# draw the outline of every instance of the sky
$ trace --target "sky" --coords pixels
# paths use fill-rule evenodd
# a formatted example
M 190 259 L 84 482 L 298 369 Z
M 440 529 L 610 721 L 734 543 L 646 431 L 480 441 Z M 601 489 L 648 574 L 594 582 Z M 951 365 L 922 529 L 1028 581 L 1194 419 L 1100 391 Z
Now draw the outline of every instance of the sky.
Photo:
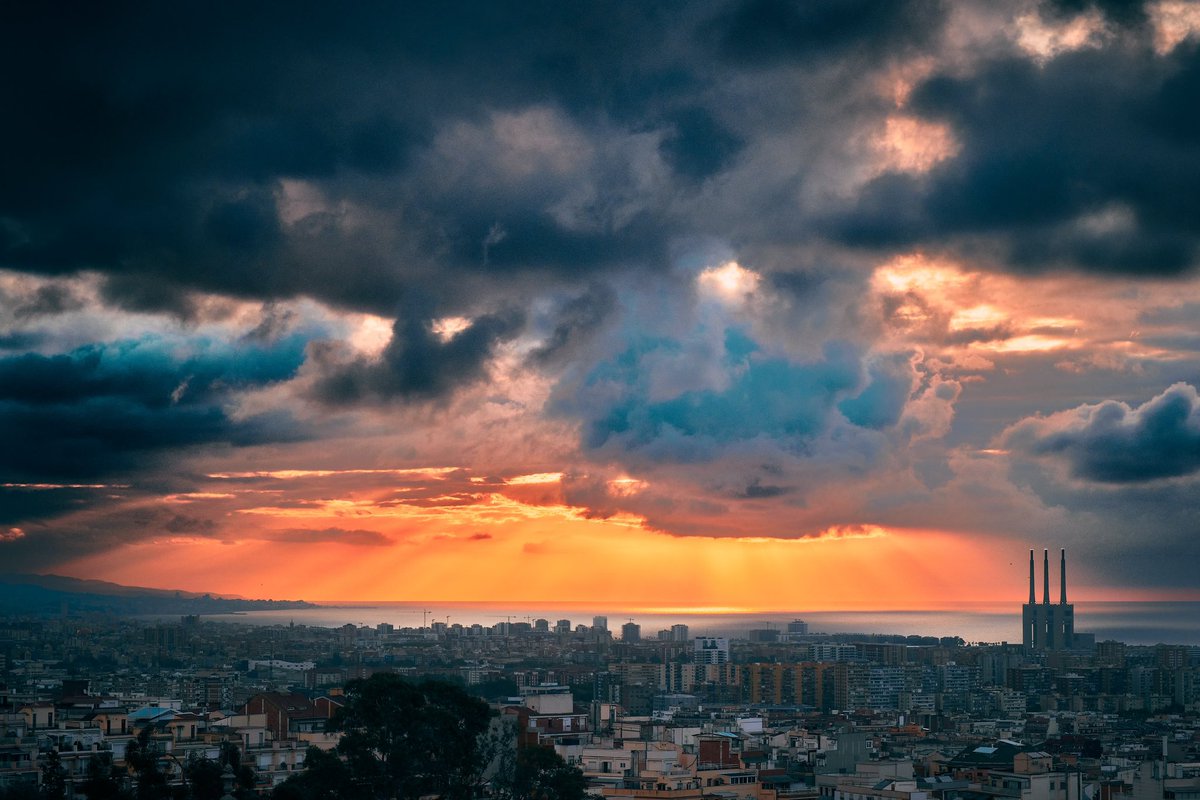
M 1200 3 L 1189 2 L 760 0 L 671 3 L 531 2 L 510 3 L 101 3 L 64 10 L 44 3 L 7 4 L 0 14 L 0 80 L 9 109 L 0 133 L 0 557 L 4 569 L 254 597 L 322 599 L 586 602 L 698 609 L 928 608 L 1026 598 L 1027 550 L 1067 548 L 1071 599 L 1200 598 Z

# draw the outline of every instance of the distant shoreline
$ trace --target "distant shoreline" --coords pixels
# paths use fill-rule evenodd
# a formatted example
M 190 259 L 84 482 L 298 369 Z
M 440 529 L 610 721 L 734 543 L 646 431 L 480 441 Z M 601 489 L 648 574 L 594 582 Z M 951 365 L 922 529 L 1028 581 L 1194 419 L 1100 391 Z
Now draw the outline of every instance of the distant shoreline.
M 593 624 L 593 617 L 607 616 L 609 630 L 617 631 L 630 617 L 641 626 L 642 639 L 652 639 L 675 624 L 687 624 L 691 635 L 737 635 L 754 629 L 771 628 L 783 632 L 790 621 L 804 619 L 812 635 L 877 637 L 882 636 L 960 638 L 969 643 L 1020 644 L 1020 604 L 987 604 L 982 608 L 960 608 L 956 610 L 746 612 L 733 614 L 651 613 L 600 606 L 589 608 L 537 608 L 488 604 L 393 601 L 374 604 L 359 603 L 335 605 L 315 604 L 309 609 L 243 612 L 228 621 L 254 625 L 301 625 L 325 627 L 392 625 L 395 629 L 428 627 L 435 623 L 489 628 L 501 623 L 531 623 L 536 619 L 546 619 L 551 626 L 560 619 L 567 619 L 573 627 Z M 1076 604 L 1077 632 L 1094 634 L 1097 642 L 1111 639 L 1133 644 L 1200 644 L 1200 601 L 1084 601 Z

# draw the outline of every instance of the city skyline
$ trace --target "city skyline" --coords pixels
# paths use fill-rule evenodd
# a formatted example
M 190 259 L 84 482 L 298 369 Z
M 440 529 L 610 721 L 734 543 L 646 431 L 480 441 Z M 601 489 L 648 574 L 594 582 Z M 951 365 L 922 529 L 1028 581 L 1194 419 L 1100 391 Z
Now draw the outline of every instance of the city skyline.
M 30 3 L 0 26 L 2 78 L 16 112 L 0 136 L 0 563 L 3 569 L 266 599 L 568 603 L 719 610 L 916 609 L 1024 601 L 1026 549 L 1068 551 L 1072 600 L 1200 600 L 1200 271 L 1200 123 L 1200 5 L 1182 2 L 787 2 L 752 0 L 662 6 L 461 3 L 454 12 L 383 3 L 294 10 L 284 4 L 96 7 L 74 21 Z

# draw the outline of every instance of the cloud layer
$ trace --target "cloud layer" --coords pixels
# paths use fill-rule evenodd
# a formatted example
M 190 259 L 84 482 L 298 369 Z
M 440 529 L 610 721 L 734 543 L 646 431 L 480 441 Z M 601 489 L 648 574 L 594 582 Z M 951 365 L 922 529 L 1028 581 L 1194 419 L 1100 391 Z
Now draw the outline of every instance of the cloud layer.
M 0 550 L 27 569 L 79 564 L 109 549 L 265 542 L 283 548 L 431 551 L 518 541 L 528 555 L 555 550 L 547 525 L 625 535 L 820 541 L 939 532 L 991 547 L 1060 541 L 1100 580 L 1146 588 L 1196 589 L 1178 557 L 1154 573 L 1151 559 L 1174 550 L 1200 559 L 1188 497 L 1200 468 L 1198 246 L 1200 12 L 1177 2 L 784 3 L 777 0 L 713 0 L 670 9 L 621 3 L 465 3 L 425 10 L 392 4 L 227 7 L 141 4 L 88 8 L 68 25 L 46 8 L 11 10 L 0 28 L 0 67 L 14 113 L 0 137 L 0 532 Z M 1149 519 L 1137 559 L 1113 559 L 1127 544 L 1132 508 Z

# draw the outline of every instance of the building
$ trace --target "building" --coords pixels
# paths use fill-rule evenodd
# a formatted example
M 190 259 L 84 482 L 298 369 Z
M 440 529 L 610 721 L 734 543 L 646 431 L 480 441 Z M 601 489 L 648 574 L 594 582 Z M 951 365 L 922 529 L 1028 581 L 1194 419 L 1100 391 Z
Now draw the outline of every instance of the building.
M 241 712 L 247 715 L 264 715 L 266 727 L 278 741 L 298 738 L 300 734 L 324 731 L 326 723 L 340 705 L 339 701 L 326 697 L 310 700 L 302 695 L 267 692 L 251 696 Z
M 728 639 L 719 637 L 695 637 L 694 642 L 694 660 L 696 664 L 717 665 L 729 663 L 729 644 Z
M 689 638 L 689 627 L 685 624 L 675 624 L 670 628 L 671 636 L 671 640 L 677 642 L 686 642 Z
M 641 640 L 640 627 L 637 623 L 631 621 L 622 625 L 622 640 L 625 642 L 637 642 Z
M 528 686 L 521 689 L 522 705 L 509 707 L 504 710 L 504 714 L 517 720 L 518 741 L 523 745 L 579 744 L 581 735 L 586 735 L 588 728 L 587 714 L 575 710 L 573 697 L 570 687 L 556 684 L 541 684 L 536 686 Z
M 1067 601 L 1065 548 L 1061 553 L 1060 578 L 1060 601 L 1056 604 L 1050 604 L 1050 585 L 1048 549 L 1044 551 L 1043 596 L 1042 603 L 1036 603 L 1034 550 L 1030 550 L 1029 581 L 1029 598 L 1022 610 L 1022 640 L 1025 647 L 1033 651 L 1069 650 L 1075 647 L 1074 620 L 1074 606 Z

